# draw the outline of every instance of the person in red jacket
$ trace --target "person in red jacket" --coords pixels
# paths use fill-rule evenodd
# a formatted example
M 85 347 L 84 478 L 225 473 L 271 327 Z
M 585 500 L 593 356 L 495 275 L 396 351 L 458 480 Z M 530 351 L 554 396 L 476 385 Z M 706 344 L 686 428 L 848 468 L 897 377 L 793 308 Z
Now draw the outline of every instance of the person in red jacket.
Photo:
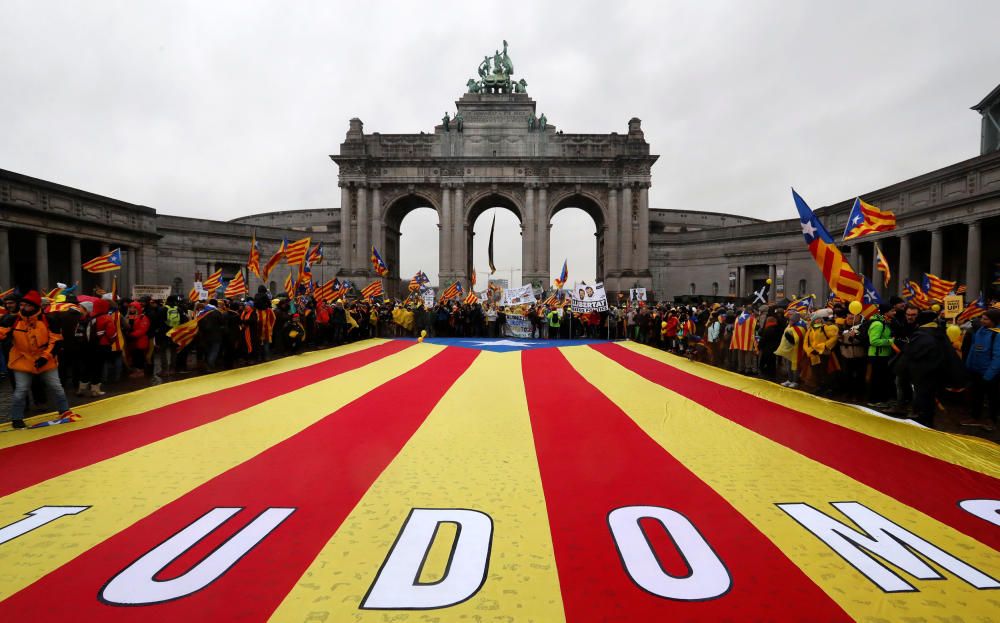
M 140 377 L 146 374 L 144 370 L 149 343 L 150 320 L 143 310 L 142 303 L 134 302 L 129 305 L 127 317 L 128 332 L 127 337 L 127 346 L 129 353 L 129 361 L 132 367 L 131 377 Z
M 17 317 L 11 322 L 5 322 L 0 328 L 0 340 L 12 339 L 12 345 L 7 366 L 15 376 L 15 387 L 11 401 L 10 416 L 13 428 L 25 428 L 24 415 L 27 396 L 35 377 L 40 378 L 63 417 L 77 417 L 70 409 L 58 375 L 58 360 L 53 351 L 62 336 L 56 331 L 50 331 L 47 321 L 41 313 L 41 295 L 36 291 L 30 291 L 21 300 Z

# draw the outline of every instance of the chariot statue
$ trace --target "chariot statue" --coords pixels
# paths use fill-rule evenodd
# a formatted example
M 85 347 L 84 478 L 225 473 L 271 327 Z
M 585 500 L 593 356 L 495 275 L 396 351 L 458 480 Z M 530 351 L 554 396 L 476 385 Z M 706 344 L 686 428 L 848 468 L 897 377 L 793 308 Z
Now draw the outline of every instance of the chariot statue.
M 470 79 L 467 83 L 468 93 L 526 93 L 527 81 L 512 82 L 511 77 L 514 73 L 514 67 L 508 53 L 508 42 L 503 40 L 503 51 L 495 50 L 494 56 L 485 55 L 477 70 L 480 80 Z

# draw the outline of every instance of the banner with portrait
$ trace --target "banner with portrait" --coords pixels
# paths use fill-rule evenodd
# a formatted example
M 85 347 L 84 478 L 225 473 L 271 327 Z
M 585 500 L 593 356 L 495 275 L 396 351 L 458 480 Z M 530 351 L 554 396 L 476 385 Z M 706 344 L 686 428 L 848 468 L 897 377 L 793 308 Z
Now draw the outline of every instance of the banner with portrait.
M 519 287 L 504 289 L 502 298 L 501 305 L 506 306 L 512 306 L 533 303 L 537 301 L 531 284 L 527 284 Z
M 598 283 L 592 286 L 583 282 L 579 282 L 573 286 L 571 293 L 571 308 L 574 313 L 585 313 L 593 311 L 608 311 L 607 297 L 603 283 Z

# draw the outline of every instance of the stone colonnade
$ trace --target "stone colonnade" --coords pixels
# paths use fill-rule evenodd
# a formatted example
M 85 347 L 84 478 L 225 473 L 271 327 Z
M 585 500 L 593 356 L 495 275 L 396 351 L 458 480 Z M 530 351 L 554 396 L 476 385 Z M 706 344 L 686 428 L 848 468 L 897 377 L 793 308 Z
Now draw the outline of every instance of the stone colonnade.
M 69 274 L 52 274 L 50 267 L 50 253 L 49 234 L 45 232 L 16 229 L 16 236 L 33 236 L 35 252 L 34 256 L 35 276 L 34 283 L 38 289 L 53 289 L 58 281 L 72 285 L 83 281 L 83 262 L 94 258 L 83 257 L 82 248 L 83 239 L 79 237 L 69 237 Z M 106 290 L 110 290 L 113 276 L 117 276 L 119 291 L 125 293 L 136 283 L 141 253 L 139 248 L 135 246 L 121 245 L 106 241 L 100 241 L 100 254 L 106 254 L 116 247 L 121 249 L 122 269 L 94 275 L 99 285 Z M 11 287 L 13 279 L 10 239 L 12 234 L 11 228 L 0 227 L 0 288 Z

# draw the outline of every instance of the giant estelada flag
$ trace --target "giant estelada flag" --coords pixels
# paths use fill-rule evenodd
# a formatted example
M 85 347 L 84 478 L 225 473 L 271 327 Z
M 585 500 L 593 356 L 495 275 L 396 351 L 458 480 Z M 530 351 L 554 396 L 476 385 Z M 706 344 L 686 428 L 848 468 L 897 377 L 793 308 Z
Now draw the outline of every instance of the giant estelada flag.
M 82 406 L 80 421 L 0 435 L 0 621 L 211 621 L 376 622 L 955 621 L 989 621 L 1000 617 L 1000 449 L 987 441 L 937 432 L 627 343 L 575 343 L 373 340 L 164 385 Z

